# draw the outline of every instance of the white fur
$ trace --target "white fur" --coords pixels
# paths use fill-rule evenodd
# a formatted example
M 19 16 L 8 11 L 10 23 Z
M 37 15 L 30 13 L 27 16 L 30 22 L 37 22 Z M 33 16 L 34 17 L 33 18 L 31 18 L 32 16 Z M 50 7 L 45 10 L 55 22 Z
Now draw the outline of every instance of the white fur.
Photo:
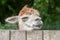
M 5 20 L 5 21 L 10 23 L 14 23 L 18 22 L 19 26 L 20 28 L 21 26 L 21 30 L 31 30 L 36 29 L 40 29 L 43 23 L 44 22 L 40 21 L 40 26 L 41 24 L 40 28 L 38 27 L 33 27 L 33 25 L 37 25 L 35 19 L 37 18 L 42 19 L 38 16 L 30 15 L 25 15 L 23 16 L 17 16 L 9 17 L 6 19 Z M 28 17 L 29 19 L 25 22 L 23 22 L 21 18 L 23 18 L 24 17 Z M 11 19 L 15 18 L 17 18 L 13 20 L 15 21 L 11 20 Z M 10 21 L 9 22 L 9 20 L 10 20 Z

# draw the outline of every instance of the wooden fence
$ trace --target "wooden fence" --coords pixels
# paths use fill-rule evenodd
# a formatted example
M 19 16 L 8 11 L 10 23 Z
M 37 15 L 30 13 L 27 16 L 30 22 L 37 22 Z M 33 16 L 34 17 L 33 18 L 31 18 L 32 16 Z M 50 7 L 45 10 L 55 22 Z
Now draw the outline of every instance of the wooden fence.
M 0 30 L 0 40 L 60 40 L 60 31 L 58 30 L 59 31 L 55 30 L 37 30 L 29 31 L 25 31 L 13 30 Z

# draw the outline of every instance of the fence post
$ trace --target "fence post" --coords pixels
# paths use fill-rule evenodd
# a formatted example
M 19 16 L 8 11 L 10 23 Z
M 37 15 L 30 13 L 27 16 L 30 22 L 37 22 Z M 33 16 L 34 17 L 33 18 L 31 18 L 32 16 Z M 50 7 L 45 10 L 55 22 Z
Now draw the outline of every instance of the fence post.
M 9 40 L 9 30 L 0 30 L 0 40 Z
M 25 31 L 24 31 L 12 30 L 11 33 L 11 40 L 25 40 Z
M 49 30 L 51 31 L 47 30 L 44 30 L 44 40 L 60 40 L 60 31 L 54 30 Z
M 27 31 L 27 40 L 42 40 L 42 31 L 38 30 L 35 30 L 31 31 Z

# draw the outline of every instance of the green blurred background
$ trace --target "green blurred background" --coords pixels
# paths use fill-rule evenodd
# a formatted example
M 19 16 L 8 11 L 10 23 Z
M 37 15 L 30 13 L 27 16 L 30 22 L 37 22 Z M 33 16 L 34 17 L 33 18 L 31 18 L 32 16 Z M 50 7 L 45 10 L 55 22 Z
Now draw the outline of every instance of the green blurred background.
M 41 30 L 60 30 L 60 0 L 0 0 L 0 29 L 18 29 L 18 24 L 17 23 L 15 24 L 10 24 L 5 22 L 5 18 L 9 17 L 15 15 L 13 16 L 18 15 L 19 12 L 24 5 L 31 3 L 33 8 L 37 9 L 38 11 L 39 9 L 40 15 L 42 18 L 43 24 L 43 28 L 42 26 Z

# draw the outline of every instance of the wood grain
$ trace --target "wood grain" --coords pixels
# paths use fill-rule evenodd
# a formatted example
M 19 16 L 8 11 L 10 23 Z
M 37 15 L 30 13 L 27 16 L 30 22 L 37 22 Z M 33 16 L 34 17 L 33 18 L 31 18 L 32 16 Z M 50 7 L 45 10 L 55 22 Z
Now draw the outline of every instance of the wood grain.
M 0 40 L 9 40 L 9 31 L 7 30 L 0 30 Z
M 27 40 L 42 40 L 42 31 L 36 30 L 34 31 L 28 31 L 27 34 Z
M 25 40 L 25 32 L 23 31 L 13 30 L 15 31 L 11 31 L 11 40 Z

